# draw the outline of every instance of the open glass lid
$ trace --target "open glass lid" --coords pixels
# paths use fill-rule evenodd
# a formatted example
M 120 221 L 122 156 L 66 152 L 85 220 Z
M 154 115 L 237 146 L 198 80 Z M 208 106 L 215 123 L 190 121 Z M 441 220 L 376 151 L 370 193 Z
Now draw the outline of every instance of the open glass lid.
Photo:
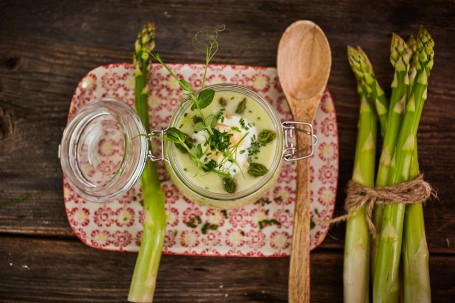
M 59 155 L 63 171 L 68 181 L 76 192 L 89 201 L 96 202 L 107 202 L 119 197 L 132 187 L 140 176 L 145 165 L 148 151 L 148 138 L 142 135 L 147 133 L 139 118 L 132 108 L 123 102 L 112 99 L 101 99 L 86 106 L 74 117 L 65 129 L 59 151 Z

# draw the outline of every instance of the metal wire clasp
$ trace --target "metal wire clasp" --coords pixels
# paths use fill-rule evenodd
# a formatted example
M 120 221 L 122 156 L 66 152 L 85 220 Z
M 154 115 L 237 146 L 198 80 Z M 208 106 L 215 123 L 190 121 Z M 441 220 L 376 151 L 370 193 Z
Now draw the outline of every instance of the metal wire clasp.
M 164 137 L 167 130 L 167 128 L 165 129 L 157 130 L 153 130 L 148 134 L 150 143 L 152 139 L 157 138 L 162 138 L 158 140 L 161 141 L 161 153 L 159 156 L 155 156 L 150 148 L 149 149 L 147 154 L 147 158 L 154 162 L 161 161 L 165 161 L 169 163 L 169 161 L 164 155 Z
M 283 128 L 285 139 L 284 152 L 283 156 L 284 160 L 290 162 L 308 158 L 314 154 L 314 148 L 318 141 L 317 136 L 313 132 L 313 128 L 312 124 L 304 122 L 286 121 L 281 123 Z M 297 151 L 296 141 L 296 137 L 293 131 L 298 131 L 310 136 L 311 138 L 311 145 L 302 148 Z M 303 128 L 299 128 L 296 126 L 303 126 Z

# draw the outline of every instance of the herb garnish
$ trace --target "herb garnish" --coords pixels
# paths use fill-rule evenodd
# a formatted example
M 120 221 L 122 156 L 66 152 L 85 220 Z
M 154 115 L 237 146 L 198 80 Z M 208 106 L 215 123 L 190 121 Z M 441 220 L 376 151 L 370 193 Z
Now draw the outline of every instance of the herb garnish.
M 267 226 L 271 226 L 275 224 L 276 225 L 281 226 L 281 223 L 275 219 L 265 219 L 258 222 L 259 226 L 259 227 L 261 230 L 265 227 Z
M 259 139 L 254 136 L 250 148 L 239 150 L 239 145 L 246 137 L 252 125 L 241 118 L 239 127 L 233 126 L 227 131 L 217 127 L 219 122 L 224 123 L 224 113 L 227 100 L 222 97 L 217 100 L 223 108 L 216 114 L 205 114 L 202 110 L 208 107 L 214 100 L 215 90 L 205 87 L 206 78 L 209 63 L 218 49 L 217 35 L 225 28 L 215 29 L 211 33 L 199 32 L 193 38 L 192 44 L 195 48 L 205 51 L 205 67 L 199 91 L 193 89 L 189 83 L 172 72 L 163 61 L 158 53 L 153 53 L 149 55 L 160 63 L 178 83 L 185 93 L 191 104 L 190 110 L 196 112 L 192 115 L 193 129 L 194 133 L 203 132 L 204 143 L 198 144 L 188 135 L 176 128 L 172 127 L 167 130 L 164 138 L 159 138 L 173 143 L 183 153 L 188 154 L 190 158 L 198 168 L 207 173 L 212 172 L 220 175 L 225 191 L 233 194 L 237 188 L 235 180 L 231 173 L 235 174 L 238 171 L 243 172 L 236 158 L 238 153 L 248 152 L 247 159 L 249 164 L 248 173 L 254 176 L 264 176 L 268 171 L 267 167 L 253 161 L 258 158 L 259 148 L 272 141 L 276 136 L 275 132 L 268 130 L 263 130 L 259 135 Z M 243 114 L 247 106 L 247 98 L 244 98 L 236 107 L 235 114 Z M 247 131 L 235 145 L 231 141 L 236 131 L 242 134 L 242 130 Z
M 185 92 L 188 98 L 192 101 L 191 110 L 198 112 L 193 117 L 193 128 L 194 132 L 198 132 L 202 131 L 207 133 L 207 140 L 205 146 L 209 147 L 204 150 L 200 144 L 194 146 L 192 140 L 188 139 L 189 136 L 175 128 L 169 128 L 166 133 L 164 140 L 172 141 L 180 151 L 188 153 L 192 161 L 205 172 L 213 172 L 219 175 L 222 179 L 225 190 L 229 193 L 234 193 L 237 187 L 235 181 L 231 175 L 229 170 L 232 165 L 237 165 L 240 171 L 242 171 L 236 160 L 236 153 L 240 142 L 244 139 L 247 134 L 235 145 L 231 145 L 231 138 L 233 134 L 226 131 L 220 131 L 216 127 L 219 120 L 225 120 L 223 115 L 225 108 L 221 109 L 216 115 L 211 114 L 205 115 L 202 110 L 211 104 L 214 98 L 215 92 L 213 89 L 206 89 L 205 84 L 208 66 L 210 61 L 218 50 L 218 35 L 224 28 L 219 29 L 215 28 L 212 33 L 199 32 L 193 38 L 192 44 L 196 48 L 204 51 L 206 56 L 205 61 L 205 67 L 200 90 L 197 92 L 192 88 L 188 82 L 180 78 L 168 68 L 157 52 L 150 55 L 161 64 L 171 75 Z M 212 151 L 216 154 L 219 152 L 224 158 L 218 163 L 209 157 Z M 221 97 L 219 101 L 222 106 L 226 106 L 228 101 Z M 244 101 L 242 106 L 244 111 L 246 99 Z
M 265 146 L 265 144 L 260 142 L 254 137 L 253 138 L 250 146 L 247 150 L 248 152 L 248 156 L 247 160 L 249 163 L 253 162 L 253 156 L 255 156 L 260 152 L 260 148 L 263 146 Z

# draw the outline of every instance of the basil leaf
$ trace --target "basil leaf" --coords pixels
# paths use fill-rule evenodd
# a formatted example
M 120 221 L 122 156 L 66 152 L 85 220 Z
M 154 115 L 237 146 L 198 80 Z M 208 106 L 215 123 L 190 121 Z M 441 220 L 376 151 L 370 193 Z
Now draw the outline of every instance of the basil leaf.
M 214 128 L 216 126 L 217 122 L 217 117 L 212 114 L 211 114 L 206 117 L 206 121 L 207 125 L 211 128 Z
M 172 127 L 166 131 L 166 139 L 167 139 L 175 144 L 176 148 L 183 153 L 188 153 L 187 146 L 190 150 L 193 146 L 193 142 L 190 136 L 182 132 L 179 129 Z
M 256 177 L 265 175 L 268 171 L 268 169 L 263 165 L 259 163 L 251 162 L 247 171 L 247 173 L 253 176 L 257 176 Z
M 196 132 L 204 130 L 206 128 L 204 124 L 202 123 L 204 122 L 199 122 L 193 126 L 193 130 Z
M 202 109 L 210 105 L 214 98 L 215 92 L 214 90 L 210 89 L 205 89 L 200 92 L 199 92 L 197 100 L 199 109 Z
M 185 134 L 178 129 L 174 127 L 172 127 L 167 130 L 165 135 L 168 140 L 174 143 L 180 143 L 185 141 Z
M 200 144 L 196 145 L 198 146 L 194 146 L 189 150 L 190 156 L 190 157 L 197 160 L 201 158 L 202 154 L 202 148 Z

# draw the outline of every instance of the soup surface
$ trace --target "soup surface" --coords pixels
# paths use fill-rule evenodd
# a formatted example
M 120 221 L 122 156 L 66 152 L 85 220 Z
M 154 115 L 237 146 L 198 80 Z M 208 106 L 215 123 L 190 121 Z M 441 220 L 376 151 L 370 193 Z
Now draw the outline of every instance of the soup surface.
M 198 186 L 215 193 L 227 193 L 226 184 L 224 176 L 228 175 L 235 183 L 235 192 L 243 191 L 261 181 L 261 173 L 269 169 L 273 161 L 277 148 L 276 132 L 272 120 L 265 109 L 255 101 L 240 93 L 221 91 L 216 93 L 212 103 L 201 111 L 204 117 L 211 115 L 216 116 L 215 137 L 226 144 L 221 144 L 226 149 L 220 148 L 220 144 L 213 144 L 214 136 L 206 130 L 195 131 L 195 125 L 201 121 L 201 114 L 197 109 L 191 110 L 190 106 L 177 124 L 179 130 L 189 136 L 196 148 L 199 144 L 203 154 L 199 159 L 200 163 L 204 163 L 216 170 L 206 171 L 192 159 L 188 153 L 176 151 L 176 159 L 178 164 L 183 170 L 186 177 Z

